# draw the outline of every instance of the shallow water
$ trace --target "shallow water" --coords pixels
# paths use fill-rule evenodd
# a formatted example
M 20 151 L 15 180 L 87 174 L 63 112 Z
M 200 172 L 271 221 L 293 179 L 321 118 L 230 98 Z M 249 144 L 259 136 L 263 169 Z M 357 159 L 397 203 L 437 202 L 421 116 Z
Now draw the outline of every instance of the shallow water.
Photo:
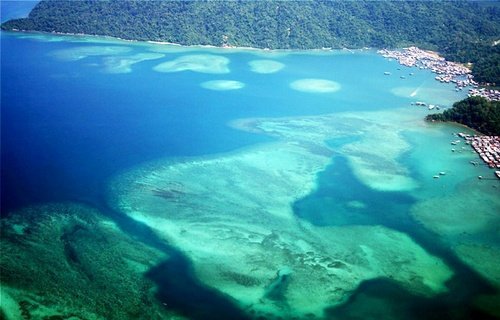
M 8 231 L 1 244 L 14 251 L 31 221 L 23 212 L 41 212 L 58 228 L 68 224 L 56 212 L 88 212 L 73 202 L 96 208 L 95 221 L 113 221 L 117 239 L 125 239 L 166 254 L 168 258 L 132 256 L 126 263 L 148 267 L 135 268 L 131 278 L 145 278 L 152 287 L 144 301 L 157 297 L 151 310 L 164 309 L 167 318 L 179 315 L 193 319 L 309 317 L 348 319 L 389 318 L 395 319 L 497 317 L 500 285 L 498 220 L 500 184 L 494 179 L 477 180 L 478 175 L 494 178 L 490 169 L 468 163 L 478 158 L 463 142 L 452 152 L 453 133 L 466 130 L 452 125 L 425 124 L 421 119 L 430 111 L 410 105 L 417 99 L 447 107 L 466 94 L 433 80 L 434 75 L 427 70 L 409 69 L 369 51 L 268 52 L 253 50 L 190 48 L 85 37 L 2 33 L 2 97 L 2 228 Z M 48 308 L 36 284 L 16 287 L 14 279 L 3 277 L 12 306 L 1 305 L 4 313 L 14 315 L 17 302 L 25 295 L 34 315 L 70 314 L 64 295 L 49 303 L 60 307 Z M 69 251 L 69 266 L 101 244 L 98 233 L 94 242 L 82 241 Z M 90 275 L 100 266 L 79 264 L 72 272 Z M 95 311 L 95 317 L 117 318 L 111 306 L 105 312 Z M 54 280 L 58 288 L 66 283 L 66 270 Z M 56 201 L 66 205 L 42 206 Z M 432 176 L 445 172 L 438 180 Z M 67 246 L 67 236 L 60 239 Z

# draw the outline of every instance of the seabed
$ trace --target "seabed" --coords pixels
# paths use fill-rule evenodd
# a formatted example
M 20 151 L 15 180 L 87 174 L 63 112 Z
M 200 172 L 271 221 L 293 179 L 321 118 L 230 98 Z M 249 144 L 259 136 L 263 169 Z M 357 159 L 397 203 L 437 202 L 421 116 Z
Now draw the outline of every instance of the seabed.
M 454 273 L 441 259 L 428 253 L 406 234 L 380 225 L 364 226 L 316 226 L 294 215 L 292 204 L 316 189 L 316 176 L 329 164 L 334 153 L 339 152 L 348 159 L 357 176 L 375 189 L 386 190 L 410 190 L 416 187 L 416 182 L 409 178 L 407 170 L 396 159 L 409 148 L 400 134 L 411 122 L 416 129 L 423 124 L 411 120 L 394 123 L 390 113 L 403 110 L 361 114 L 339 114 L 314 117 L 271 119 L 245 119 L 233 122 L 232 126 L 238 129 L 275 136 L 278 141 L 226 154 L 191 159 L 158 161 L 123 174 L 112 183 L 113 207 L 150 227 L 162 238 L 181 250 L 192 262 L 197 278 L 208 286 L 216 288 L 229 296 L 252 315 L 270 317 L 303 318 L 307 316 L 324 317 L 324 309 L 344 303 L 363 281 L 381 278 L 391 279 L 413 294 L 429 297 L 446 292 L 446 282 Z M 327 146 L 326 140 L 354 134 L 360 136 L 360 140 L 346 145 L 338 151 Z M 387 165 L 367 174 L 367 163 L 375 157 Z M 387 148 L 382 151 L 363 147 L 376 143 Z

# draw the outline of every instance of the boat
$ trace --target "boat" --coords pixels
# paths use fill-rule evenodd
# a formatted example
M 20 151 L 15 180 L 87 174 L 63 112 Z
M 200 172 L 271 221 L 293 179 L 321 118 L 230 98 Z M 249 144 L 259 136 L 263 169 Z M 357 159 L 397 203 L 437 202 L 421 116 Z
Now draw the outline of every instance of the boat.
M 387 71 L 383 73 L 385 74 L 383 75 L 391 75 L 391 73 Z
M 495 170 L 495 175 L 498 176 L 496 177 L 500 179 L 500 170 L 497 170 L 496 172 Z
M 438 175 L 434 175 L 433 177 L 434 179 L 438 179 L 441 177 Z
M 443 171 L 438 173 L 440 174 L 438 175 L 444 175 L 447 173 Z

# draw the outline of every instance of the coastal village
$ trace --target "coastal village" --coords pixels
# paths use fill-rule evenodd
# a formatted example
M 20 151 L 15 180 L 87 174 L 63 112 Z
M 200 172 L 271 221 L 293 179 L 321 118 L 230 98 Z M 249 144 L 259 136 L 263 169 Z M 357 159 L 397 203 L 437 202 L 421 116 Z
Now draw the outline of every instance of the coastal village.
M 480 96 L 492 101 L 500 101 L 500 91 L 492 89 L 480 88 L 478 83 L 474 80 L 470 69 L 465 65 L 449 61 L 434 52 L 420 49 L 416 47 L 411 47 L 400 50 L 389 50 L 387 49 L 379 50 L 378 53 L 387 58 L 397 60 L 402 65 L 408 67 L 416 67 L 420 69 L 428 69 L 437 74 L 435 80 L 445 83 L 454 83 L 457 91 L 462 90 L 467 87 L 472 87 L 467 94 L 470 96 Z
M 496 169 L 495 174 L 500 180 L 500 136 L 486 136 L 470 135 L 462 133 L 458 133 L 457 136 L 465 139 L 466 143 L 467 144 L 471 145 L 474 150 L 479 156 L 485 164 L 492 168 Z M 478 165 L 479 163 L 475 161 L 470 161 L 474 165 Z M 457 140 L 451 143 L 455 145 L 461 140 Z M 478 177 L 481 179 L 484 177 L 480 176 Z
M 411 47 L 400 50 L 392 50 L 384 49 L 377 52 L 386 58 L 396 60 L 402 65 L 408 67 L 416 67 L 420 69 L 428 69 L 437 74 L 435 79 L 443 83 L 454 83 L 457 91 L 462 90 L 467 87 L 471 87 L 468 92 L 468 96 L 479 96 L 491 101 L 500 101 L 500 91 L 498 90 L 483 88 L 479 88 L 479 84 L 474 80 L 470 69 L 464 65 L 448 61 L 434 52 L 420 49 L 416 47 Z M 465 143 L 472 146 L 473 150 L 477 153 L 483 162 L 491 168 L 494 168 L 496 177 L 500 180 L 500 136 L 470 135 L 458 132 L 455 136 L 465 139 Z M 430 111 L 435 108 L 440 109 L 437 106 L 418 101 L 414 105 L 428 107 Z M 462 140 L 456 140 L 451 142 L 452 145 L 457 145 Z M 472 164 L 477 165 L 480 163 L 472 160 Z M 437 178 L 445 173 L 443 172 L 433 178 Z M 391 75 L 387 71 L 385 75 Z M 482 175 L 477 178 L 483 179 Z M 456 150 L 452 149 L 453 153 Z

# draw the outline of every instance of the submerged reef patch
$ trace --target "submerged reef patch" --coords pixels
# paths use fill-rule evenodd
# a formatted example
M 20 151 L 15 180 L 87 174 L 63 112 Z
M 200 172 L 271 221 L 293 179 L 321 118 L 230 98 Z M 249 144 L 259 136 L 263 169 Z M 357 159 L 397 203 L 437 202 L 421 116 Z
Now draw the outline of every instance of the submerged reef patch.
M 1 310 L 7 319 L 164 319 L 169 319 L 175 316 L 155 299 L 155 284 L 144 276 L 149 269 L 167 257 L 161 252 L 139 242 L 122 232 L 114 222 L 101 215 L 99 211 L 84 205 L 69 203 L 53 203 L 39 206 L 28 207 L 13 213 L 1 220 L 2 236 L 0 240 L 1 261 Z
M 444 239 L 461 260 L 476 270 L 498 288 L 500 288 L 500 239 L 498 229 L 500 218 L 498 214 L 500 207 L 500 191 L 491 193 L 491 186 L 476 179 L 469 179 L 456 186 L 454 191 L 451 195 L 431 198 L 419 202 L 412 210 L 412 215 L 428 229 L 434 232 Z
M 58 50 L 52 52 L 52 56 L 56 57 L 58 59 L 66 61 L 75 61 L 83 59 L 92 56 L 107 56 L 124 54 L 130 52 L 132 48 L 121 46 L 80 46 L 71 48 Z
M 127 56 L 112 56 L 104 58 L 105 72 L 110 73 L 128 73 L 132 72 L 132 65 L 139 63 L 143 61 L 160 59 L 164 57 L 164 54 L 156 53 L 138 53 L 138 54 Z
M 255 316 L 301 318 L 309 314 L 322 318 L 324 309 L 343 303 L 363 281 L 379 278 L 391 279 L 413 294 L 430 296 L 447 291 L 445 283 L 454 274 L 442 260 L 426 252 L 406 234 L 381 226 L 318 227 L 298 218 L 293 211 L 292 204 L 310 193 L 316 186 L 316 175 L 329 164 L 332 150 L 324 141 L 337 137 L 359 134 L 380 125 L 380 134 L 387 125 L 382 119 L 392 118 L 386 114 L 366 115 L 366 119 L 350 114 L 339 114 L 313 117 L 273 119 L 247 119 L 233 122 L 232 126 L 247 131 L 264 133 L 276 137 L 280 140 L 233 153 L 173 161 L 169 159 L 142 166 L 116 177 L 111 186 L 111 206 L 152 228 L 158 235 L 183 251 L 192 262 L 196 276 L 205 284 L 221 291 L 236 300 L 242 308 Z M 401 166 L 397 160 L 403 147 L 396 147 L 384 160 L 395 167 L 386 169 L 394 175 L 403 174 L 404 170 L 392 171 Z M 399 133 L 406 124 L 394 125 Z M 346 157 L 350 156 L 350 148 L 341 151 Z M 331 152 L 316 152 L 320 149 Z
M 153 68 L 155 71 L 168 73 L 186 71 L 190 71 L 203 73 L 220 74 L 229 73 L 230 70 L 228 66 L 230 60 L 224 56 L 208 54 L 200 54 L 198 55 L 185 55 L 173 60 L 161 63 Z
M 447 247 L 466 265 L 473 269 L 494 288 L 500 291 L 500 235 L 499 231 L 500 221 L 500 190 L 497 179 L 477 179 L 478 175 L 485 173 L 489 168 L 469 165 L 469 161 L 476 159 L 470 146 L 463 146 L 457 152 L 453 152 L 451 159 L 463 164 L 461 168 L 451 161 L 445 162 L 441 160 L 451 153 L 449 142 L 442 147 L 428 144 L 428 136 L 423 135 L 417 143 L 416 152 L 426 155 L 431 154 L 438 160 L 430 164 L 426 163 L 421 164 L 419 170 L 423 172 L 430 177 L 437 171 L 436 165 L 442 169 L 447 164 L 446 178 L 436 181 L 431 178 L 428 184 L 440 185 L 442 189 L 425 187 L 415 190 L 414 195 L 419 201 L 412 207 L 411 214 L 422 226 L 436 234 Z M 475 301 L 482 310 L 500 318 L 500 296 L 497 290 L 496 295 L 485 296 Z M 448 133 L 444 140 L 449 141 L 454 137 Z
M 268 74 L 275 73 L 279 71 L 285 67 L 286 66 L 282 63 L 277 61 L 271 60 L 253 60 L 248 63 L 252 72 L 264 74 Z
M 340 90 L 341 86 L 340 84 L 334 81 L 321 79 L 302 79 L 294 81 L 289 84 L 291 88 L 298 91 L 313 93 L 331 93 Z
M 245 86 L 245 84 L 239 81 L 231 80 L 214 80 L 210 81 L 204 82 L 201 85 L 203 88 L 211 90 L 220 91 L 236 90 L 241 89 Z

